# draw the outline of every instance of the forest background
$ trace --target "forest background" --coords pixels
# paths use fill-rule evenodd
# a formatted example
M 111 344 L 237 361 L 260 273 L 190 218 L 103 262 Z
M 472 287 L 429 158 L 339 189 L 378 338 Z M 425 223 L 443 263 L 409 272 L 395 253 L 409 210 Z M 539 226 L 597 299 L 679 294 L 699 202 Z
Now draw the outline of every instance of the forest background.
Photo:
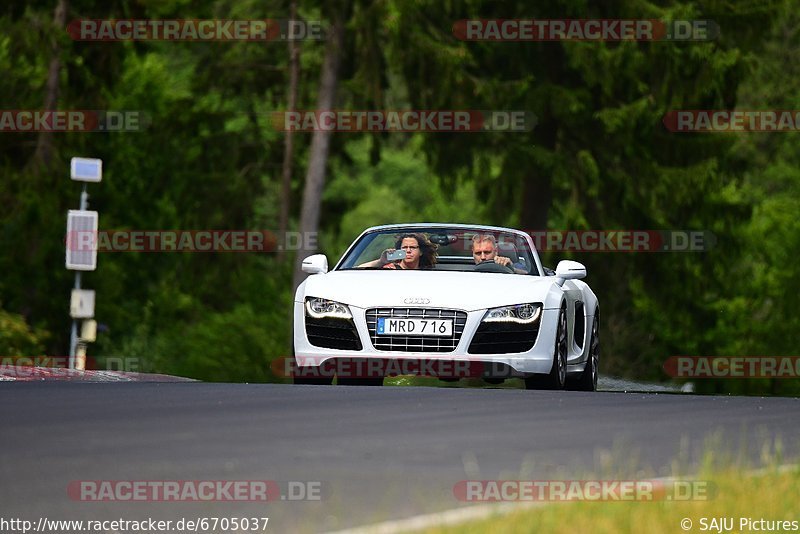
M 507 225 L 532 231 L 618 229 L 711 232 L 714 246 L 703 252 L 544 252 L 546 266 L 565 258 L 584 262 L 602 307 L 602 374 L 656 381 L 669 380 L 662 366 L 670 356 L 798 356 L 800 264 L 792 259 L 800 246 L 800 155 L 798 133 L 673 133 L 663 126 L 664 115 L 678 109 L 800 110 L 800 2 L 623 0 L 613 8 L 591 2 L 341 0 L 294 2 L 274 0 L 12 0 L 0 7 L 0 102 L 5 110 L 137 110 L 149 118 L 140 132 L 0 133 L 0 356 L 66 355 L 69 345 L 68 301 L 74 273 L 63 268 L 66 210 L 77 208 L 80 186 L 68 178 L 69 161 L 74 155 L 103 158 L 104 182 L 90 186 L 90 208 L 99 211 L 101 230 L 268 230 L 280 237 L 289 232 L 315 232 L 320 249 L 332 263 L 366 226 L 395 222 L 438 221 Z M 97 291 L 96 317 L 102 329 L 88 353 L 100 366 L 111 357 L 137 362 L 138 370 L 176 374 L 214 381 L 280 382 L 269 364 L 291 353 L 290 310 L 300 257 L 292 253 L 119 253 L 100 253 L 97 271 L 83 275 L 83 286 Z M 321 108 L 348 110 L 524 110 L 537 116 L 537 126 L 528 132 L 292 134 L 292 158 L 285 158 L 286 133 L 274 127 L 272 112 Z M 518 18 L 714 20 L 721 34 L 708 41 L 465 42 L 453 35 L 454 22 L 472 18 Z M 270 42 L 76 41 L 65 31 L 75 19 L 289 19 L 294 11 L 298 19 L 324 22 L 326 39 Z M 700 391 L 788 394 L 800 392 L 797 380 L 725 380 L 701 382 Z

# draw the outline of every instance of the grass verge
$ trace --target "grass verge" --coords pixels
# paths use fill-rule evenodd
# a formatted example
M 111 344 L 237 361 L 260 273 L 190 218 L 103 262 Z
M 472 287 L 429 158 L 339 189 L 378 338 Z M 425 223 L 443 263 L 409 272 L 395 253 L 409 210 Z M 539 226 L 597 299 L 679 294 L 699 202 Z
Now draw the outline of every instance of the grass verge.
M 743 468 L 730 468 L 722 470 L 706 470 L 695 478 L 711 482 L 715 489 L 706 500 L 677 501 L 673 500 L 597 502 L 580 501 L 549 503 L 520 509 L 507 514 L 492 516 L 482 520 L 425 530 L 429 534 L 470 533 L 508 533 L 588 532 L 597 533 L 646 532 L 650 534 L 688 532 L 800 532 L 800 466 L 794 466 L 787 469 L 770 468 L 754 473 Z

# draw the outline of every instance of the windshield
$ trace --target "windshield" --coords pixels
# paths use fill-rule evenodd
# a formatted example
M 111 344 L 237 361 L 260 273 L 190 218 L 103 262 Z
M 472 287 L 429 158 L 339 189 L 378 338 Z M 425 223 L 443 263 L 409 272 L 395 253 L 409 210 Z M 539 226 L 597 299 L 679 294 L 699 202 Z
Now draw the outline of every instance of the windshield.
M 491 272 L 511 274 L 538 274 L 532 252 L 525 236 L 508 232 L 458 228 L 419 228 L 399 230 L 395 228 L 367 233 L 361 237 L 346 254 L 336 270 L 367 269 L 423 269 L 441 271 Z

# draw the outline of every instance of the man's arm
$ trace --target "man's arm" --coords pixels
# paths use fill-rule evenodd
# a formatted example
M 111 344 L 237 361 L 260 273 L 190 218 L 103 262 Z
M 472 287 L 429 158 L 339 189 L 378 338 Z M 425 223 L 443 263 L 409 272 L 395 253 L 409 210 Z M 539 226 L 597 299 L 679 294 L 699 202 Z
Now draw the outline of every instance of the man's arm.
M 494 259 L 495 262 L 499 264 L 513 269 L 516 274 L 529 274 L 528 271 L 520 268 L 515 265 L 510 258 L 501 256 L 496 256 Z

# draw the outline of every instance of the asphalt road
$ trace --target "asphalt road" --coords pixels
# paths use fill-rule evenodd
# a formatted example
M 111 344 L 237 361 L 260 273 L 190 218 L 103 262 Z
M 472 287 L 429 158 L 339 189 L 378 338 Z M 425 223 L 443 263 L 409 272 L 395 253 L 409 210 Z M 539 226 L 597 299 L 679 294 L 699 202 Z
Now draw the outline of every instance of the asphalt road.
M 675 394 L 544 392 L 504 389 L 396 387 L 370 388 L 249 384 L 12 382 L 0 384 L 3 413 L 0 431 L 0 517 L 30 519 L 168 519 L 205 517 L 270 517 L 267 532 L 315 532 L 339 529 L 468 505 L 455 499 L 452 487 L 461 480 L 651 476 L 670 475 L 675 461 L 691 470 L 708 449 L 718 458 L 741 453 L 757 459 L 763 445 L 782 439 L 786 461 L 798 459 L 800 438 L 800 399 L 696 396 Z M 275 480 L 284 488 L 287 481 L 321 482 L 320 501 L 252 503 L 232 502 L 83 502 L 72 499 L 66 490 L 72 480 Z

